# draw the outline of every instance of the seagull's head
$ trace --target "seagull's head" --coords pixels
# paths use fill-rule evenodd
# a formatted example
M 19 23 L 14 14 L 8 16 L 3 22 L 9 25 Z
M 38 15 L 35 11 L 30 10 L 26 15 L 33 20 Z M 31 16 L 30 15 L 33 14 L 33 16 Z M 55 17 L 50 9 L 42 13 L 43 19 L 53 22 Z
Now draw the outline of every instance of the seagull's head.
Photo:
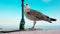
M 26 4 L 24 5 L 25 9 L 29 9 L 30 8 L 28 4 Z

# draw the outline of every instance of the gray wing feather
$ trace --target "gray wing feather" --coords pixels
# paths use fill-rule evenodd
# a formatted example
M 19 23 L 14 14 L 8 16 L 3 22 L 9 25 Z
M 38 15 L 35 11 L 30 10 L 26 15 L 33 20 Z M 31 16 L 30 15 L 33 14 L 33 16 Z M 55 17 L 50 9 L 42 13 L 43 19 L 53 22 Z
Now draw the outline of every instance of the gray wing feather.
M 30 14 L 35 17 L 42 20 L 44 17 L 44 15 L 42 13 L 32 9 L 30 9 Z

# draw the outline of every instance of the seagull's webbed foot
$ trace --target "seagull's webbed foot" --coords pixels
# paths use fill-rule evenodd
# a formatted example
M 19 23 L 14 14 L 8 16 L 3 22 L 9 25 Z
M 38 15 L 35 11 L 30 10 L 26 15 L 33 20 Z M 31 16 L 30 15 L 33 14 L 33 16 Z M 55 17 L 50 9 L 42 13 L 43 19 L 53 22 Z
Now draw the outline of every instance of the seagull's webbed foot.
M 34 30 L 34 27 L 30 28 L 28 29 L 30 30 Z

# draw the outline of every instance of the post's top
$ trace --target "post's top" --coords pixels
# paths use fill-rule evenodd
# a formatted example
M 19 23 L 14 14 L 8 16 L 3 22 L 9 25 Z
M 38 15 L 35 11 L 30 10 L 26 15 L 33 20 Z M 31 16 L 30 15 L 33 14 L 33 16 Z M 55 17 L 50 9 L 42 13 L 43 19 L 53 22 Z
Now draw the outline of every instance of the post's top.
M 23 1 L 25 0 L 20 0 Z

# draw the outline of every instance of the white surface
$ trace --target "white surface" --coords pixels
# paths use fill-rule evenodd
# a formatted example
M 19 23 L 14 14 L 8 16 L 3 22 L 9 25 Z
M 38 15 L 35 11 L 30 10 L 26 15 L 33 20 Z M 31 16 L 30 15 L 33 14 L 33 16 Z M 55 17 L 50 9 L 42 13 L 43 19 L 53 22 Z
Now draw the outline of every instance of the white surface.
M 37 30 L 33 31 L 22 31 L 18 32 L 6 33 L 2 33 L 5 34 L 60 34 L 60 30 Z

